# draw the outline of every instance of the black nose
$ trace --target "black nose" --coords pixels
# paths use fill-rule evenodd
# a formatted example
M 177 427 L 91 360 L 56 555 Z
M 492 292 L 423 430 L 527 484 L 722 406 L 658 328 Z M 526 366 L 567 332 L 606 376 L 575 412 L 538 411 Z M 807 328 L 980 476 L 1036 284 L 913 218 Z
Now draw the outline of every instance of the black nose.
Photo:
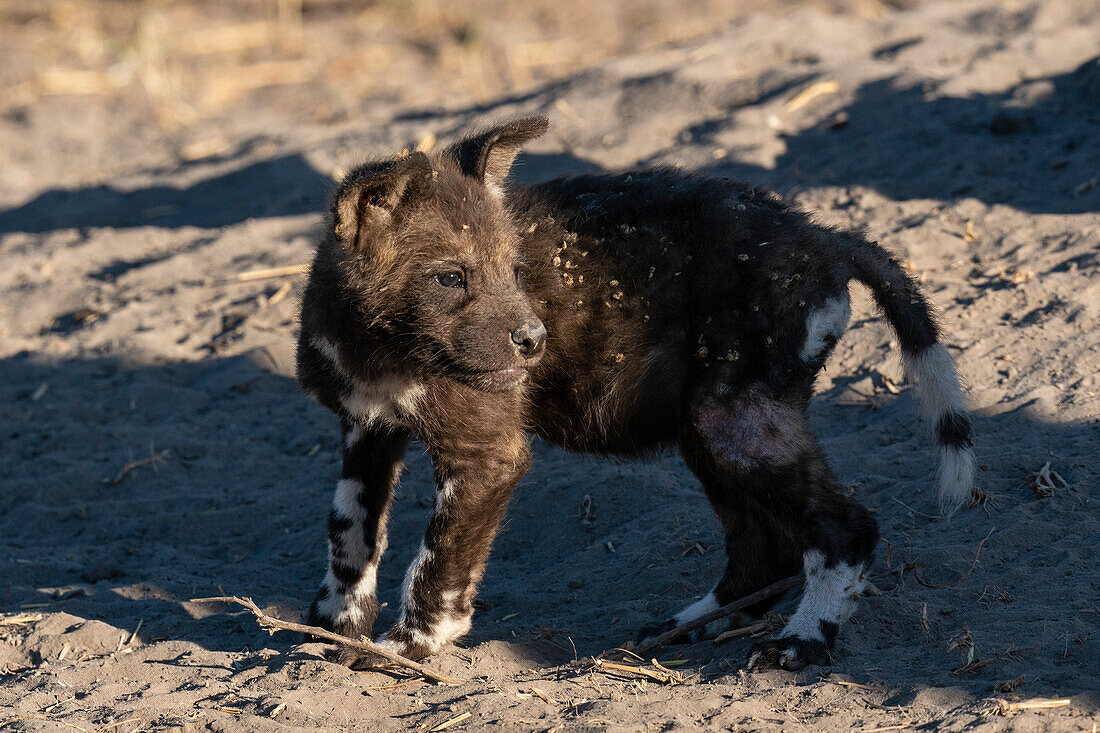
M 511 339 L 518 354 L 524 358 L 530 359 L 541 355 L 545 345 L 546 331 L 544 324 L 536 319 L 519 325 L 511 331 Z

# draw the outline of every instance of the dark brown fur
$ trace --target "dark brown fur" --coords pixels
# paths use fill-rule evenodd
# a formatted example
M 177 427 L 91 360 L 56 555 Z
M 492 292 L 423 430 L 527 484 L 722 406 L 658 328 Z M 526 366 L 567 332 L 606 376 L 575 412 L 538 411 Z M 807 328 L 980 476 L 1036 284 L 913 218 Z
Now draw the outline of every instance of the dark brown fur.
M 518 147 L 546 129 L 544 119 L 524 119 L 468 139 L 432 159 L 419 153 L 357 169 L 341 184 L 333 200 L 331 233 L 319 247 L 303 304 L 298 377 L 304 389 L 343 418 L 345 437 L 344 479 L 330 523 L 332 573 L 311 609 L 312 621 L 349 635 L 370 634 L 377 610 L 371 578 L 385 544 L 385 518 L 409 433 L 422 439 L 436 467 L 436 505 L 420 558 L 409 571 L 401 618 L 384 640 L 409 657 L 430 654 L 468 628 L 475 589 L 512 489 L 529 465 L 528 431 L 573 450 L 635 457 L 676 445 L 698 477 L 725 528 L 729 567 L 713 593 L 724 604 L 801 568 L 805 552 L 821 552 L 827 568 L 867 565 L 878 537 L 873 517 L 842 493 L 805 421 L 814 379 L 839 333 L 828 333 L 821 349 L 803 359 L 808 314 L 844 293 L 853 277 L 870 282 L 908 353 L 918 354 L 937 342 L 937 331 L 920 291 L 881 249 L 855 235 L 821 227 L 771 193 L 729 181 L 665 170 L 565 178 L 526 188 L 502 188 Z M 836 632 L 823 621 L 821 638 L 786 637 L 761 644 L 753 661 L 790 667 L 820 659 Z

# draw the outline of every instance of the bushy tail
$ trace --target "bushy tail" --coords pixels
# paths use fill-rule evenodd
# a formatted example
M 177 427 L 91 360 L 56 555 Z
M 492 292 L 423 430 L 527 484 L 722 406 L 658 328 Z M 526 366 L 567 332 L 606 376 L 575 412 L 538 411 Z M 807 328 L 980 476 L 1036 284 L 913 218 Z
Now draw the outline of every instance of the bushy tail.
M 850 241 L 850 263 L 855 278 L 869 287 L 875 300 L 896 333 L 901 347 L 907 378 L 915 384 L 924 420 L 932 428 L 939 447 L 938 490 L 941 511 L 948 516 L 971 500 L 976 466 L 973 451 L 971 423 L 964 406 L 963 392 L 953 359 L 940 341 L 940 331 L 929 305 L 920 289 L 888 252 L 875 243 L 854 237 Z

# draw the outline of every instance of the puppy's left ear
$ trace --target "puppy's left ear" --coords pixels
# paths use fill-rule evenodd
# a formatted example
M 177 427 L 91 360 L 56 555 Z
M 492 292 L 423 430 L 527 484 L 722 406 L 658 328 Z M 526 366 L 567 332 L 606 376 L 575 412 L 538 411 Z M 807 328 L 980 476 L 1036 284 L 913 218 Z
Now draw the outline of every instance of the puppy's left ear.
M 548 119 L 539 115 L 519 119 L 474 135 L 449 147 L 444 154 L 457 162 L 463 173 L 482 182 L 496 195 L 500 195 L 503 184 L 517 155 L 524 144 L 543 135 L 549 127 Z

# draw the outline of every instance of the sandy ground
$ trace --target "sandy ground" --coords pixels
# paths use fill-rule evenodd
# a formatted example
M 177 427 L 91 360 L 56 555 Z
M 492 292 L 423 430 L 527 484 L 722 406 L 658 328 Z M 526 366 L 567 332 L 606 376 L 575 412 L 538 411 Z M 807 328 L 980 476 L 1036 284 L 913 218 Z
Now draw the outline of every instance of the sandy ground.
M 617 48 L 596 66 L 485 97 L 406 76 L 409 92 L 364 98 L 339 115 L 302 114 L 312 98 L 298 87 L 258 91 L 175 128 L 133 95 L 10 97 L 0 123 L 0 726 L 7 730 L 430 730 L 466 714 L 447 730 L 879 730 L 1094 730 L 1100 719 L 1100 507 L 1097 503 L 1100 370 L 1100 7 L 1092 0 L 1044 2 L 979 0 L 840 14 L 817 8 L 744 14 L 695 39 L 634 52 Z M 658 658 L 682 672 L 683 684 L 672 686 L 592 669 L 587 661 L 708 590 L 723 563 L 719 529 L 695 481 L 674 456 L 648 464 L 590 460 L 541 445 L 494 550 L 470 636 L 429 664 L 465 682 L 453 688 L 346 670 L 288 633 L 269 637 L 238 609 L 188 603 L 195 596 L 242 593 L 286 618 L 300 619 L 324 571 L 324 520 L 339 460 L 335 420 L 299 393 L 291 377 L 298 278 L 237 281 L 238 272 L 307 261 L 331 176 L 369 152 L 398 150 L 490 118 L 535 111 L 550 115 L 554 129 L 519 161 L 518 178 L 532 181 L 565 172 L 667 163 L 768 183 L 834 223 L 863 228 L 907 259 L 943 312 L 950 345 L 971 385 L 985 502 L 946 521 L 933 517 L 932 458 L 885 329 L 858 290 L 853 325 L 822 378 L 812 417 L 841 479 L 876 513 L 886 539 L 872 572 L 878 589 L 841 633 L 834 665 L 790 673 L 743 674 L 747 639 L 668 648 Z M 429 461 L 414 448 L 380 577 L 384 623 L 392 620 L 399 583 L 425 524 L 431 493 Z M 1061 708 L 997 715 L 990 699 L 1069 699 Z

